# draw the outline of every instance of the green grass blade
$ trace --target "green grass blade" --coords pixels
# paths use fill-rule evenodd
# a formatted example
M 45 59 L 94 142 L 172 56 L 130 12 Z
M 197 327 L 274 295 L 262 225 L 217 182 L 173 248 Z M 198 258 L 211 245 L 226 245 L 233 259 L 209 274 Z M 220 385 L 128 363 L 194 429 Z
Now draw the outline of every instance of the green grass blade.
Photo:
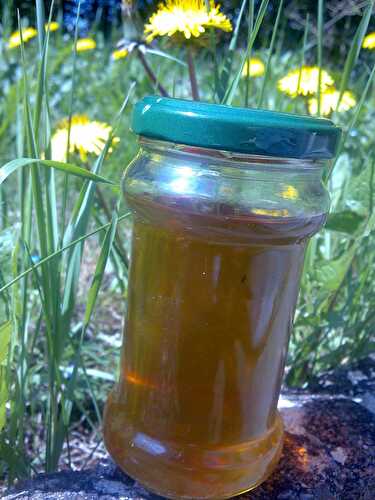
M 12 321 L 8 321 L 0 326 L 0 433 L 5 425 L 6 419 L 6 404 L 8 400 L 9 395 L 7 379 L 7 363 L 9 356 L 9 348 L 11 339 L 12 331 Z
M 322 115 L 321 114 L 321 88 L 322 66 L 322 60 L 323 38 L 323 15 L 324 7 L 323 0 L 318 0 L 318 13 L 317 36 L 318 34 L 317 41 L 317 59 L 319 71 L 318 78 L 317 98 L 318 106 L 318 116 Z
M 352 71 L 356 63 L 361 49 L 362 43 L 368 27 L 371 17 L 375 2 L 374 0 L 370 0 L 364 12 L 353 39 L 345 62 L 340 83 L 339 96 L 336 107 L 336 111 L 339 107 L 343 94 L 347 88 Z
M 343 150 L 350 133 L 353 129 L 358 121 L 359 117 L 367 98 L 369 90 L 374 79 L 375 73 L 375 65 L 374 65 L 371 72 L 366 84 L 365 88 L 362 93 L 361 98 L 356 107 L 355 112 L 351 121 L 347 129 L 343 134 L 341 138 L 335 158 L 332 163 L 326 174 L 325 179 L 326 184 L 331 176 L 337 161 Z
M 43 0 L 36 0 L 36 13 L 37 21 L 38 37 L 39 49 L 40 55 L 42 55 L 44 43 L 45 35 L 45 17 L 44 4 Z
M 246 67 L 247 69 L 246 73 L 245 88 L 245 98 L 244 107 L 248 107 L 249 102 L 250 84 L 250 67 L 251 51 L 249 51 L 248 58 Z M 247 39 L 249 43 L 253 31 L 254 23 L 254 0 L 249 0 L 248 11 L 248 34 Z
M 13 84 L 9 89 L 6 94 L 7 95 L 2 95 L 2 109 L 3 109 L 0 126 L 0 141 L 5 134 L 9 133 L 9 129 L 14 119 L 14 115 L 15 115 L 17 111 L 17 106 L 14 104 L 18 102 L 18 95 L 17 97 L 18 89 L 18 84 Z
M 48 253 L 47 232 L 45 222 L 45 214 L 43 202 L 43 196 L 38 161 L 31 166 L 31 181 L 33 201 L 35 209 L 35 214 L 40 254 L 42 258 L 46 257 Z M 24 45 L 22 34 L 20 15 L 18 11 L 18 22 L 21 40 L 21 53 L 23 80 L 23 90 L 24 110 L 26 134 L 28 145 L 28 149 L 35 159 L 39 157 L 38 145 L 31 117 L 29 83 L 28 81 L 29 77 L 26 64 Z M 44 294 L 46 298 L 46 306 L 45 315 L 49 317 L 51 313 L 51 305 L 50 300 L 51 294 L 50 271 L 47 265 L 42 267 L 42 274 Z M 0 175 L 0 183 L 3 177 L 7 178 L 7 168 L 5 168 Z M 14 171 L 11 167 L 10 172 Z M 39 92 L 43 92 L 42 88 Z
M 276 38 L 278 32 L 284 0 L 280 0 L 274 26 L 272 33 L 268 56 L 266 66 L 265 72 L 259 97 L 257 104 L 258 109 L 262 106 L 267 85 L 269 81 L 270 72 L 271 68 L 271 64 Z
M 91 319 L 96 303 L 99 291 L 103 278 L 109 255 L 111 251 L 117 228 L 118 220 L 118 215 L 116 211 L 113 215 L 111 223 L 106 233 L 102 246 L 95 270 L 94 276 L 88 293 L 84 318 L 83 323 L 83 329 L 86 329 Z
M 73 371 L 70 377 L 66 394 L 63 414 L 60 418 L 58 423 L 57 444 L 58 449 L 62 449 L 62 442 L 64 434 L 65 421 L 70 417 L 79 367 L 81 359 L 81 350 L 84 337 L 95 307 L 99 291 L 103 278 L 108 259 L 110 254 L 115 236 L 119 217 L 118 219 L 117 209 L 113 215 L 111 223 L 107 230 L 102 246 L 95 270 L 94 276 L 89 290 L 84 319 L 78 346 L 76 348 L 75 360 L 73 366 Z
M 48 100 L 47 75 L 48 55 L 50 32 L 50 25 L 52 18 L 54 6 L 54 0 L 52 0 L 48 19 L 47 30 L 44 29 L 45 24 L 44 13 L 39 8 L 39 15 L 44 16 L 40 21 L 38 16 L 38 25 L 42 25 L 45 32 L 43 47 L 40 58 L 37 83 L 35 111 L 34 112 L 34 130 L 36 131 L 39 149 L 43 148 L 47 160 L 50 154 L 50 139 L 51 135 L 50 126 L 50 114 Z M 45 201 L 46 223 L 47 249 L 48 255 L 56 250 L 58 243 L 57 202 L 56 198 L 55 170 L 51 168 L 44 168 L 41 174 L 45 180 Z M 59 267 L 57 262 L 54 260 L 49 263 L 50 284 L 51 294 L 51 317 L 47 320 L 51 322 L 51 329 L 58 335 L 58 325 L 60 324 L 59 311 L 60 292 Z M 42 128 L 41 123 L 42 114 L 44 118 Z M 42 287 L 40 287 L 40 295 L 42 292 Z
M 8 289 L 14 285 L 20 280 L 24 278 L 34 270 L 58 256 L 59 256 L 76 245 L 106 229 L 110 228 L 111 222 L 109 222 L 82 236 L 71 242 L 67 245 L 65 247 L 61 248 L 45 258 L 40 260 L 31 267 L 24 271 L 9 282 L 0 289 L 0 294 L 5 293 Z M 118 218 L 118 222 L 120 222 L 131 215 L 129 211 Z
M 145 49 L 147 53 L 147 54 L 151 54 L 171 61 L 176 63 L 184 67 L 187 67 L 187 63 L 184 61 L 168 53 L 158 49 L 146 47 Z
M 65 230 L 63 244 L 66 245 L 70 241 L 78 237 L 86 232 L 88 217 L 92 207 L 95 191 L 95 184 L 92 182 L 85 183 L 80 192 L 79 197 L 73 209 L 72 216 Z M 135 85 L 134 82 L 130 87 L 117 116 L 114 120 L 112 132 L 105 145 L 93 168 L 93 173 L 97 174 L 100 171 L 107 153 L 111 145 L 115 133 L 119 124 L 124 111 L 129 103 L 130 97 L 134 89 Z
M 216 100 L 216 96 L 218 97 L 219 101 L 223 98 L 224 92 L 221 86 L 220 76 L 219 71 L 219 66 L 217 48 L 217 40 L 216 31 L 213 27 L 209 31 L 209 38 L 210 42 L 209 44 L 213 62 L 214 84 L 212 99 L 214 103 Z
M 0 325 L 0 365 L 6 362 L 8 355 L 10 339 L 11 339 L 12 326 L 11 321 L 7 321 L 7 322 Z
M 43 38 L 39 39 L 39 43 L 43 43 L 42 48 L 40 52 L 40 61 L 39 63 L 38 74 L 36 96 L 35 110 L 34 115 L 34 130 L 39 131 L 40 129 L 40 122 L 42 111 L 42 106 L 46 84 L 46 79 L 47 59 L 49 39 L 49 28 L 45 35 L 44 31 L 45 31 L 44 27 L 45 23 L 44 12 L 43 6 L 38 9 L 38 5 L 41 3 L 40 0 L 37 0 L 37 6 L 38 26 L 42 23 L 43 29 Z M 50 11 L 48 25 L 52 18 L 53 7 L 54 5 L 54 0 L 53 0 L 51 4 L 51 9 Z M 42 20 L 39 19 L 39 15 L 42 15 Z M 38 29 L 38 37 L 40 34 L 39 27 Z
M 236 49 L 238 40 L 239 32 L 245 9 L 248 0 L 242 0 L 241 6 L 230 43 L 228 48 L 228 52 L 225 57 L 220 79 L 220 93 L 218 94 L 221 102 L 223 100 L 225 93 L 225 89 L 227 89 L 230 76 L 232 72 L 233 58 L 233 54 Z
M 38 164 L 38 161 L 31 167 L 31 179 L 33 199 L 35 207 L 35 212 L 37 224 L 40 248 L 42 257 L 47 256 L 47 240 L 45 224 L 45 218 L 42 193 L 42 186 Z M 28 81 L 28 75 L 21 26 L 20 16 L 18 11 L 18 21 L 21 38 L 21 55 L 23 76 L 24 88 L 24 108 L 26 127 L 26 135 L 28 142 L 30 152 L 35 158 L 39 157 L 38 143 L 33 126 L 31 115 L 29 86 Z M 14 165 L 11 161 L 1 170 L 0 177 L 0 184 L 7 176 L 8 169 L 10 172 L 14 171 Z M 48 281 L 48 269 L 44 269 L 44 278 L 46 286 Z M 43 93 L 43 88 L 38 90 Z
M 236 74 L 228 88 L 223 99 L 223 104 L 231 105 L 231 104 L 237 90 L 241 77 L 244 66 L 249 57 L 250 53 L 266 12 L 269 0 L 262 0 L 251 36 L 248 42 L 246 50 L 239 68 Z
M 300 68 L 297 86 L 297 93 L 299 92 L 300 88 L 303 67 L 305 63 L 306 52 L 307 48 L 307 40 L 309 29 L 309 14 L 307 14 L 306 17 L 305 27 L 303 39 L 303 40 L 300 63 Z
M 73 50 L 73 63 L 71 80 L 72 84 L 70 94 L 69 104 L 68 125 L 68 136 L 66 154 L 66 161 L 69 162 L 70 158 L 70 151 L 71 131 L 74 99 L 76 82 L 77 58 L 77 50 L 78 30 L 80 14 L 81 4 L 81 0 L 79 0 L 78 4 L 74 35 Z M 63 234 L 65 228 L 66 214 L 67 203 L 69 183 L 69 177 L 70 176 L 66 175 L 64 181 L 63 193 L 62 198 L 62 212 L 61 210 L 62 227 L 61 234 Z
M 240 28 L 240 27 L 245 9 L 246 4 L 248 0 L 242 0 L 241 6 L 238 17 L 236 21 L 235 29 L 234 29 L 229 46 L 229 51 L 233 51 L 236 49 L 237 45 Z
M 38 164 L 64 172 L 71 175 L 95 182 L 107 184 L 116 185 L 113 182 L 103 177 L 81 167 L 71 164 L 50 160 L 30 158 L 20 158 L 18 159 L 12 160 L 0 168 L 0 185 L 14 172 L 18 169 L 29 165 Z

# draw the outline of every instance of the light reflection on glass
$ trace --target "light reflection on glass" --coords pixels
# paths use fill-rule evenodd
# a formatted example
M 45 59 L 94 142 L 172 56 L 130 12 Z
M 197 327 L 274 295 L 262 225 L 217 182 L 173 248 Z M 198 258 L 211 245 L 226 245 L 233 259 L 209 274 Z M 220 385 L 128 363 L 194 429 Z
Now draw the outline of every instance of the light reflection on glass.
M 193 168 L 186 166 L 176 168 L 176 178 L 169 183 L 170 187 L 174 192 L 179 193 L 183 193 L 188 191 L 191 186 L 190 178 L 194 175 Z
M 133 441 L 134 445 L 153 455 L 160 455 L 165 454 L 166 450 L 165 446 L 158 441 L 142 433 L 137 433 Z

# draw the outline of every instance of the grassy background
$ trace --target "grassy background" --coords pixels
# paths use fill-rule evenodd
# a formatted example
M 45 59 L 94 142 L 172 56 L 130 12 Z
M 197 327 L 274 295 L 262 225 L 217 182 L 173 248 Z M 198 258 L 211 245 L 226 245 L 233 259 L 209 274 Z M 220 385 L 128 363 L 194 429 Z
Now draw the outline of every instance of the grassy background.
M 98 44 L 95 50 L 75 54 L 73 38 L 81 33 L 54 32 L 25 43 L 23 48 L 8 50 L 7 41 L 17 15 L 12 2 L 8 2 L 9 11 L 3 7 L 0 46 L 0 155 L 3 175 L 10 163 L 14 171 L 0 186 L 0 433 L 0 474 L 10 481 L 43 469 L 50 471 L 58 467 L 62 450 L 67 448 L 72 429 L 79 421 L 82 427 L 91 429 L 100 437 L 101 412 L 106 393 L 116 377 L 115 366 L 119 352 L 121 323 L 126 297 L 130 220 L 119 196 L 118 184 L 124 168 L 137 150 L 136 138 L 129 130 L 129 118 L 134 101 L 158 90 L 146 75 L 136 47 L 126 58 L 115 61 L 110 57 L 116 45 L 129 32 L 142 44 L 141 20 L 128 18 L 107 37 L 93 26 L 91 34 Z M 325 25 L 330 19 L 323 1 L 317 2 L 318 10 L 312 11 L 295 45 L 290 43 L 286 7 L 281 3 L 264 1 L 245 4 L 237 36 L 212 33 L 193 50 L 200 93 L 204 100 L 218 102 L 224 94 L 230 103 L 307 114 L 306 97 L 290 98 L 277 90 L 277 80 L 305 62 L 320 65 L 334 76 L 338 89 L 350 89 L 356 96 L 358 106 L 344 113 L 334 112 L 331 118 L 344 129 L 343 143 L 326 180 L 332 196 L 332 207 L 327 226 L 312 241 L 308 250 L 287 369 L 287 383 L 302 386 L 322 370 L 355 360 L 374 351 L 375 300 L 374 185 L 375 90 L 372 82 L 375 51 L 360 51 L 363 36 L 370 30 L 372 2 L 362 2 L 354 28 L 349 22 L 347 42 L 339 54 L 325 51 Z M 89 118 L 113 124 L 121 140 L 108 155 L 109 141 L 100 157 L 89 156 L 86 163 L 73 153 L 67 165 L 21 162 L 20 158 L 49 158 L 50 137 L 61 119 L 74 113 L 88 114 Z M 191 98 L 186 58 L 186 43 L 178 44 L 163 38 L 144 54 L 157 78 L 172 96 Z M 241 78 L 241 67 L 249 55 L 261 57 L 267 68 L 265 77 Z M 45 25 L 41 0 L 25 16 L 21 11 L 20 24 Z M 89 171 L 104 177 L 113 184 L 89 182 Z M 238 20 L 239 8 L 234 9 L 234 23 Z M 53 17 L 59 19 L 62 13 L 55 8 Z M 224 69 L 230 70 L 226 81 Z

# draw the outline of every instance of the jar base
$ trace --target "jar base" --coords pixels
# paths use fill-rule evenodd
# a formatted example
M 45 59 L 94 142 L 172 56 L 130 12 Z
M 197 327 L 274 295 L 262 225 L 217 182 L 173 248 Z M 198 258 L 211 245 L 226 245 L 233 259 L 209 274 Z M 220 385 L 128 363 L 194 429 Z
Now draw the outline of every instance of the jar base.
M 104 420 L 104 441 L 108 451 L 116 463 L 124 472 L 154 493 L 172 499 L 227 499 L 253 489 L 264 481 L 272 472 L 280 458 L 283 441 L 283 425 L 281 417 L 277 414 L 274 424 L 267 433 L 256 439 L 235 445 L 205 447 L 160 441 L 140 431 L 133 425 L 128 423 L 123 405 L 117 405 L 111 394 L 106 405 Z

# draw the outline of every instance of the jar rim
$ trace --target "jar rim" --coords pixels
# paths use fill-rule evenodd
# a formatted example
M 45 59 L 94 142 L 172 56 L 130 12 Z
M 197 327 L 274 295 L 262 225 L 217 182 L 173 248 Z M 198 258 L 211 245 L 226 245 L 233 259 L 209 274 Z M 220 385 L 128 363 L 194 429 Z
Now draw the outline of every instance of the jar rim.
M 259 109 L 244 108 L 179 99 L 151 96 L 147 96 L 135 105 L 132 118 L 132 130 L 139 135 L 154 139 L 180 144 L 241 153 L 283 158 L 310 159 L 330 159 L 335 156 L 341 135 L 341 129 L 333 124 L 332 120 Z

